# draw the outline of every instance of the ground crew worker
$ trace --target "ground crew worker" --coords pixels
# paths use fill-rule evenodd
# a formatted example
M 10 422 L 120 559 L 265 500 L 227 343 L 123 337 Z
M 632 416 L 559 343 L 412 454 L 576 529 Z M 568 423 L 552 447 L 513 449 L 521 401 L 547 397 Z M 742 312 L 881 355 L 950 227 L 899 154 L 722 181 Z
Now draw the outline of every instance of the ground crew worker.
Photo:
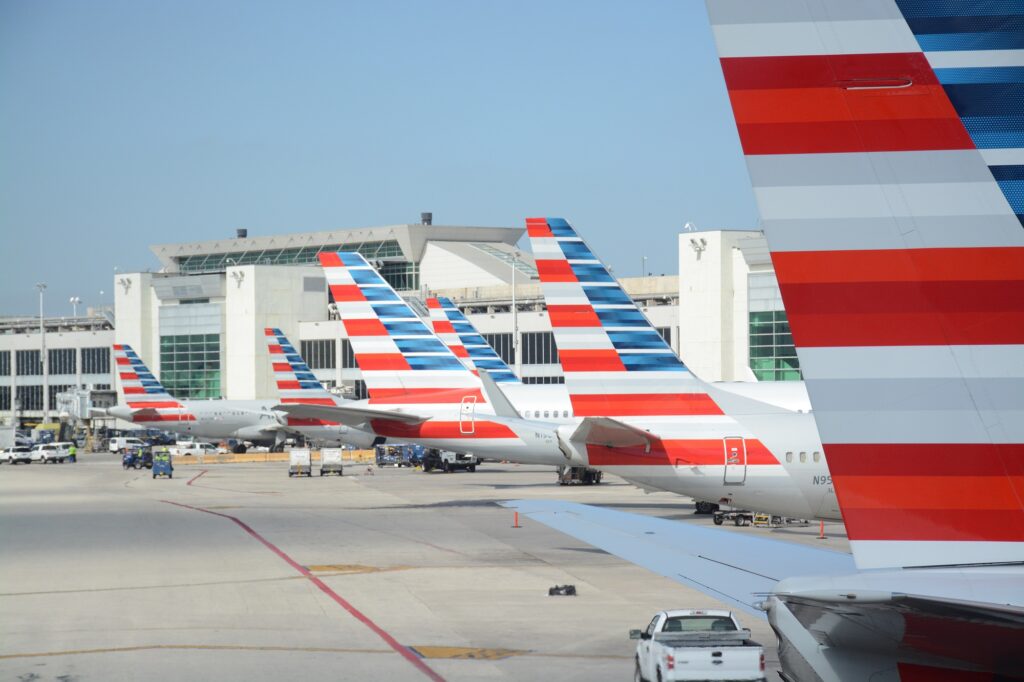
M 69 461 L 73 463 L 77 461 L 77 447 L 73 442 L 68 449 L 68 457 Z

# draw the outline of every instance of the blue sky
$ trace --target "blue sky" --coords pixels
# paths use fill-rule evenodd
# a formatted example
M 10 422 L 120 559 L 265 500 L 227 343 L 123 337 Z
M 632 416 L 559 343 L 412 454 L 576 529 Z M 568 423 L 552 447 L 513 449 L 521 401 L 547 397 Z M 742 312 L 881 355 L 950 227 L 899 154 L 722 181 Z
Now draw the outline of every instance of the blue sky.
M 48 281 L 47 314 L 70 314 L 69 296 L 110 303 L 113 272 L 157 268 L 150 244 L 229 237 L 241 226 L 254 235 L 416 222 L 421 211 L 433 211 L 436 224 L 519 226 L 527 216 L 558 215 L 568 219 L 620 276 L 638 275 L 644 254 L 653 273 L 676 273 L 676 235 L 687 220 L 702 228 L 754 228 L 756 211 L 701 0 L 626 2 L 321 2 L 0 0 L 0 229 L 5 245 L 0 278 L 0 314 L 33 313 L 38 308 L 34 282 Z

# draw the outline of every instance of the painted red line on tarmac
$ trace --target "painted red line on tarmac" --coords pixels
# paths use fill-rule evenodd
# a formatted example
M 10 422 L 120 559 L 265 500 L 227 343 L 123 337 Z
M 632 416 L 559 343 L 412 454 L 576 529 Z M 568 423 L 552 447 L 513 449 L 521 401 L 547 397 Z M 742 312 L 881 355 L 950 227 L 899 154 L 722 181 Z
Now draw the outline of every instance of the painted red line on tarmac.
M 410 649 L 401 644 L 372 620 L 335 592 L 321 580 L 279 548 L 237 517 L 198 507 L 162 499 L 161 502 L 175 506 L 221 517 L 232 521 L 252 537 L 261 543 L 290 566 L 305 577 L 319 589 L 377 635 L 394 650 L 430 679 L 439 682 L 445 682 L 443 678 Z M 196 478 L 207 472 L 203 470 Z
M 193 482 L 204 475 L 209 471 L 207 470 L 202 470 L 195 476 L 188 481 L 186 485 L 188 486 L 192 486 Z

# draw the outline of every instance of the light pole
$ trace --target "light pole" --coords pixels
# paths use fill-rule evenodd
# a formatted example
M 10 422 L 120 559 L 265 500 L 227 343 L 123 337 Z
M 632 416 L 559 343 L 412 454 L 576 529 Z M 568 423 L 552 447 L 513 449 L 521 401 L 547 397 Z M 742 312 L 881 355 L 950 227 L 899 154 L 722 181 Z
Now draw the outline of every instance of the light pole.
M 512 317 L 512 366 L 516 368 L 516 374 L 519 375 L 520 369 L 518 362 L 518 347 L 519 343 L 518 334 L 518 314 L 516 300 L 516 275 L 518 260 L 520 253 L 518 250 L 514 250 L 512 256 L 512 293 L 511 297 Z
M 648 259 L 646 255 L 642 256 L 642 276 L 645 277 L 647 276 L 647 261 Z
M 81 297 L 76 296 L 72 296 L 69 300 L 73 307 L 73 317 L 77 318 L 77 307 L 82 301 Z
M 47 354 L 45 340 L 45 331 L 43 305 L 43 299 L 44 293 L 47 287 L 46 283 L 41 282 L 36 284 L 39 294 L 39 318 L 40 330 L 41 352 L 40 358 L 42 370 L 42 408 L 43 414 L 42 423 L 47 424 L 49 420 L 48 381 L 48 371 Z

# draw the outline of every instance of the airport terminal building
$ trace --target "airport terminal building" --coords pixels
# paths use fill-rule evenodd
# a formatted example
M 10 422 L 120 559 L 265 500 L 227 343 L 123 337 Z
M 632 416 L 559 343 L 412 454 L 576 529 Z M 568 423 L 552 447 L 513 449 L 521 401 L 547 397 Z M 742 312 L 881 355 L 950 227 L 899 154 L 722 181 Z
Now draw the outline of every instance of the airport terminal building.
M 428 219 L 423 223 L 250 237 L 241 230 L 231 239 L 151 246 L 160 266 L 155 271 L 120 273 L 114 275 L 115 313 L 71 321 L 47 320 L 49 411 L 57 410 L 57 394 L 76 388 L 105 391 L 115 387 L 109 349 L 112 343 L 131 344 L 176 398 L 272 399 L 277 397 L 263 333 L 265 327 L 279 327 L 298 347 L 318 378 L 341 395 L 361 398 L 365 392 L 342 325 L 336 318 L 317 254 L 324 251 L 359 251 L 425 317 L 424 298 L 438 294 L 451 298 L 526 383 L 558 383 L 563 380 L 532 254 L 517 246 L 525 228 L 432 225 Z M 765 243 L 759 232 L 707 231 L 679 235 L 679 276 L 622 277 L 623 286 L 692 369 L 707 380 L 798 380 L 799 368 Z M 12 396 L 19 398 L 21 421 L 37 421 L 42 415 L 42 378 L 38 318 L 0 324 L 0 411 L 12 410 Z

